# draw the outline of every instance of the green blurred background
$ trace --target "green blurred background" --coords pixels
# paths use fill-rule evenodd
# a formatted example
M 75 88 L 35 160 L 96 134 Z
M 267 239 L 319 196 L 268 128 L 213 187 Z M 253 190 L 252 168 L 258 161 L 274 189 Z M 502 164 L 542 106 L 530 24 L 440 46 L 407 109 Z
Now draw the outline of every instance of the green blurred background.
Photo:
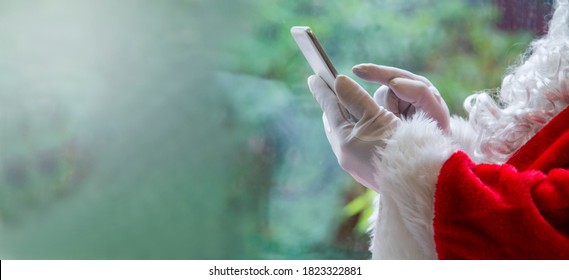
M 403 68 L 426 76 L 438 87 L 454 114 L 465 114 L 461 107 L 463 98 L 477 90 L 498 87 L 507 67 L 517 62 L 531 39 L 543 31 L 541 19 L 550 12 L 551 1 L 420 0 L 403 1 L 275 0 L 242 1 L 61 0 L 33 1 L 0 0 L 0 258 L 8 259 L 369 259 L 366 229 L 373 197 L 339 168 L 323 133 L 320 110 L 305 86 L 311 71 L 288 33 L 292 25 L 311 25 L 340 72 L 349 75 L 352 65 L 369 62 Z M 519 22 L 505 17 L 512 7 L 519 7 L 513 15 Z M 371 93 L 378 85 L 363 83 Z

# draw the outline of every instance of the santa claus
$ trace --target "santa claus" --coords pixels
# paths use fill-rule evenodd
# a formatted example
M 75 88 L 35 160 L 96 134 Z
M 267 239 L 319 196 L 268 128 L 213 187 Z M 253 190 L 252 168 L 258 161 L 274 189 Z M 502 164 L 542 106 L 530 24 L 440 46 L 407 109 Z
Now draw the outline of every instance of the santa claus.
M 428 79 L 400 69 L 370 64 L 355 65 L 353 72 L 362 79 L 382 84 L 372 99 L 355 81 L 346 76 L 338 75 L 334 92 L 317 76 L 310 76 L 308 83 L 311 91 L 323 109 L 326 134 L 340 165 L 359 182 L 380 194 L 373 226 L 371 248 L 373 259 L 569 259 L 569 0 L 558 0 L 546 36 L 533 42 L 526 58 L 504 78 L 501 88 L 493 99 L 487 91 L 472 95 L 464 102 L 470 118 L 450 117 L 446 104 Z

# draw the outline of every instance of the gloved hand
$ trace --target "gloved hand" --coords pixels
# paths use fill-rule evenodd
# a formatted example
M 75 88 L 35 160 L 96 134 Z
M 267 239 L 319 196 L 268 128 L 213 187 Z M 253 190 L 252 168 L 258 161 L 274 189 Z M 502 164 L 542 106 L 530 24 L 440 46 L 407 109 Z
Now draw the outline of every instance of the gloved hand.
M 327 137 L 329 141 L 341 167 L 353 176 L 355 180 L 367 187 L 378 191 L 380 187 L 375 184 L 374 173 L 374 167 L 371 161 L 373 155 L 377 150 L 385 147 L 385 140 L 389 138 L 400 121 L 394 114 L 379 106 L 361 86 L 347 76 L 339 75 L 336 80 L 335 87 L 336 95 L 320 77 L 312 75 L 307 79 L 310 90 L 324 111 L 323 120 Z
M 378 83 L 383 85 L 374 93 L 374 100 L 381 106 L 392 112 L 399 117 L 410 117 L 417 111 L 422 111 L 437 122 L 438 125 L 447 135 L 450 131 L 450 117 L 448 108 L 438 91 L 429 80 L 423 77 L 401 69 L 371 64 L 361 64 L 353 67 L 353 72 L 359 77 L 365 80 Z

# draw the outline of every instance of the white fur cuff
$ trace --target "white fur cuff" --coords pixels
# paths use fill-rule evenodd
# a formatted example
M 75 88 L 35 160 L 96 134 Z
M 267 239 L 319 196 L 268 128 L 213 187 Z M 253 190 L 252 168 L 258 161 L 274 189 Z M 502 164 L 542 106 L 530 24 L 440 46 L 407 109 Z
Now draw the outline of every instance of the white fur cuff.
M 423 114 L 416 114 L 413 119 L 404 121 L 398 128 L 383 150 L 379 151 L 374 162 L 376 166 L 377 173 L 375 177 L 380 187 L 380 197 L 379 214 L 375 218 L 371 248 L 374 259 L 436 259 L 436 254 L 433 234 L 433 211 L 434 193 L 438 175 L 443 164 L 458 147 L 452 136 L 445 136 L 433 120 L 428 118 Z M 466 134 L 460 131 L 459 135 Z

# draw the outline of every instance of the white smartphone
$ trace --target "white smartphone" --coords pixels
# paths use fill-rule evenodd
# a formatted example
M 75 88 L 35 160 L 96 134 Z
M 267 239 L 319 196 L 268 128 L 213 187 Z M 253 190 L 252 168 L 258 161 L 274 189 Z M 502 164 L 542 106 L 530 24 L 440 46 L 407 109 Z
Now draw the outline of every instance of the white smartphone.
M 333 91 L 334 88 L 337 72 L 322 46 L 321 46 L 312 30 L 308 27 L 304 26 L 295 26 L 291 28 L 291 33 L 298 46 L 316 75 L 320 76 Z

